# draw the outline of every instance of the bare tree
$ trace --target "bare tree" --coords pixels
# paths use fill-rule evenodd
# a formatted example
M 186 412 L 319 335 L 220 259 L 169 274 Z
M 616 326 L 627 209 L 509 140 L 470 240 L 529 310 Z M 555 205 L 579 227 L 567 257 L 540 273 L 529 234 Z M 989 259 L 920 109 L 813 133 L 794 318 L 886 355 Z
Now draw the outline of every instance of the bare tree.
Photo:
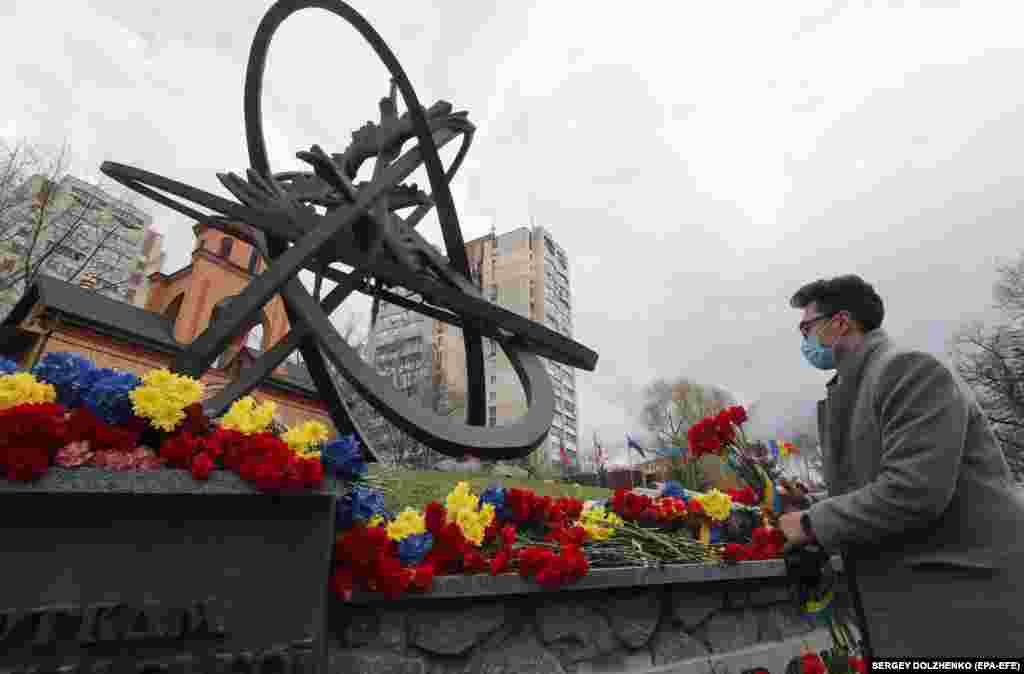
M 1024 479 L 1024 253 L 1015 262 L 998 267 L 999 279 L 994 285 L 993 293 L 999 317 L 994 324 L 988 326 L 977 322 L 963 327 L 954 338 L 951 350 L 959 374 L 973 389 L 1005 451 L 1009 463 L 1018 479 Z
M 11 145 L 0 144 L 0 304 L 11 305 L 44 273 L 69 282 L 76 282 L 87 269 L 95 278 L 94 289 L 100 292 L 117 291 L 126 284 L 139 259 L 126 259 L 121 246 L 114 245 L 118 236 L 141 239 L 141 224 L 123 219 L 107 202 L 96 195 L 69 185 L 67 146 L 62 147 L 52 158 L 46 159 L 43 152 L 24 141 Z M 120 196 L 117 201 L 128 203 Z
M 642 419 L 648 431 L 655 436 L 660 446 L 684 448 L 688 446 L 687 432 L 691 426 L 706 416 L 717 413 L 734 402 L 734 397 L 722 388 L 700 385 L 684 377 L 678 377 L 672 381 L 662 378 L 657 380 L 647 387 L 644 396 L 644 404 L 642 410 Z

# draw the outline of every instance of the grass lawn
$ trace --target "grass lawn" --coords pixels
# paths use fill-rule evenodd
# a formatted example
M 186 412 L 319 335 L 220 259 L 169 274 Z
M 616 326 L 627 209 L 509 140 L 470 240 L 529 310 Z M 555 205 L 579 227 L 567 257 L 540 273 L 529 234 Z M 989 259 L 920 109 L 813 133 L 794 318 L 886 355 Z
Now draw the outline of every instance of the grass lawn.
M 395 514 L 406 507 L 421 509 L 434 499 L 443 504 L 445 498 L 458 482 L 468 481 L 473 492 L 479 495 L 487 486 L 497 483 L 507 488 L 513 487 L 529 489 L 542 496 L 570 496 L 584 500 L 593 500 L 611 497 L 614 491 L 608 489 L 537 480 L 509 478 L 485 474 L 432 471 L 419 471 L 408 469 L 382 468 L 373 465 L 369 468 L 371 476 L 386 473 L 389 477 L 388 491 L 385 495 L 386 507 Z

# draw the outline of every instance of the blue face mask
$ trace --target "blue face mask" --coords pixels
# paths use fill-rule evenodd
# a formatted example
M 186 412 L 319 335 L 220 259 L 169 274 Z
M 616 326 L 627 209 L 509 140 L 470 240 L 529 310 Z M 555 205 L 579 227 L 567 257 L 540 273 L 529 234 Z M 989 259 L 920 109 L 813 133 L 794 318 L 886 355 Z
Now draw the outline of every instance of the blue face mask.
M 830 370 L 835 369 L 835 355 L 833 347 L 824 345 L 820 341 L 816 334 L 811 334 L 804 337 L 801 347 L 801 350 L 806 360 L 813 366 L 822 370 Z

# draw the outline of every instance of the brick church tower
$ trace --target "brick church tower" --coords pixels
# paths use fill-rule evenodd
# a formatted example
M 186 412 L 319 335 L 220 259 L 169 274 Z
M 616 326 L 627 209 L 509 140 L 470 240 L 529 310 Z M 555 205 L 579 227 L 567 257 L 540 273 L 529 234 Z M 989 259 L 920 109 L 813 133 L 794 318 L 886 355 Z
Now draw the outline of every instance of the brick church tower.
M 194 227 L 196 247 L 192 254 L 191 264 L 169 275 L 158 272 L 150 276 L 151 288 L 146 309 L 160 314 L 173 323 L 175 340 L 182 344 L 190 343 L 207 328 L 217 308 L 242 291 L 256 274 L 264 269 L 265 262 L 253 247 L 241 239 L 226 234 L 200 223 Z M 283 300 L 276 295 L 258 316 L 253 316 L 251 324 L 240 334 L 216 363 L 216 367 L 229 367 L 244 346 L 254 351 L 266 351 L 288 332 L 289 328 Z M 241 233 L 252 232 L 247 225 L 233 225 Z M 283 374 L 283 366 L 277 371 Z

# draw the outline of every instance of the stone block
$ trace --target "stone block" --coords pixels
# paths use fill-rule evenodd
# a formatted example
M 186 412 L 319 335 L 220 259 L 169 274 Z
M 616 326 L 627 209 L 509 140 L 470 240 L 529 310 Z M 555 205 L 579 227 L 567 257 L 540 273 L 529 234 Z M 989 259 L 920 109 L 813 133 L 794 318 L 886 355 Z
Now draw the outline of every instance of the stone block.
M 724 594 L 721 588 L 700 588 L 688 586 L 674 586 L 670 595 L 672 614 L 675 621 L 681 623 L 688 630 L 694 630 L 713 614 L 724 607 Z
M 733 652 L 753 645 L 758 642 L 759 627 L 756 616 L 750 611 L 725 610 L 714 614 L 702 628 L 703 633 L 712 652 L 717 654 Z
M 603 656 L 587 661 L 580 662 L 575 665 L 577 674 L 622 674 L 634 672 L 645 672 L 651 668 L 653 664 L 652 652 L 648 649 L 644 648 L 633 651 L 623 651 Z
M 654 590 L 640 590 L 627 594 L 619 591 L 611 595 L 602 603 L 602 611 L 606 616 L 613 632 L 627 648 L 636 649 L 645 645 L 657 629 L 662 614 L 662 603 L 661 594 Z
M 766 579 L 762 584 L 756 585 L 752 585 L 749 590 L 748 604 L 755 607 L 768 606 L 792 601 L 792 590 L 789 584 L 784 583 L 772 582 Z
M 780 618 L 777 613 L 775 607 L 758 607 L 750 609 L 758 623 L 758 640 L 762 642 L 782 641 L 785 637 L 780 622 Z
M 262 494 L 229 471 L 214 471 L 207 482 L 195 482 L 185 470 L 131 471 L 113 472 L 95 468 L 71 470 L 54 467 L 37 483 L 14 483 L 0 479 L 0 506 L 5 513 L 17 513 L 17 525 L 5 528 L 3 551 L 4 576 L 0 579 L 0 613 L 33 614 L 54 631 L 43 630 L 31 638 L 43 638 L 70 660 L 96 656 L 96 652 L 129 653 L 136 663 L 166 657 L 198 656 L 212 649 L 225 654 L 258 653 L 309 641 L 316 667 L 323 668 L 326 654 L 326 587 L 334 538 L 334 498 L 329 484 L 323 491 L 281 495 Z M 41 652 L 27 639 L 0 645 L 9 662 L 32 665 Z M 80 630 L 68 630 L 72 614 Z
M 481 649 L 472 657 L 465 670 L 465 674 L 565 674 L 565 670 L 558 658 L 543 647 L 531 630 L 527 630 L 516 637 L 504 643 L 501 648 Z
M 422 657 L 410 657 L 386 651 L 360 650 L 335 650 L 328 654 L 328 673 L 333 674 L 428 674 L 427 663 Z
M 406 614 L 395 610 L 361 608 L 363 609 L 351 609 L 347 616 L 346 624 L 343 631 L 343 643 L 349 647 L 368 647 L 376 649 L 402 651 L 406 645 Z
M 656 667 L 684 660 L 706 656 L 709 652 L 705 644 L 680 629 L 670 629 L 662 628 L 657 631 L 651 640 L 650 647 L 652 655 L 652 664 Z
M 428 659 L 429 666 L 428 670 L 428 674 L 463 674 L 467 667 L 468 659 L 464 657 L 431 655 Z
M 724 595 L 723 607 L 728 610 L 746 610 L 750 605 L 750 591 L 745 582 L 727 590 Z
M 460 604 L 447 609 L 417 609 L 409 615 L 410 640 L 413 644 L 429 652 L 444 655 L 459 655 L 466 652 L 483 638 L 500 628 L 505 623 L 505 607 L 503 603 L 493 601 L 468 604 Z
M 572 663 L 591 659 L 600 655 L 611 653 L 617 649 L 617 643 L 607 619 L 591 607 L 584 603 L 571 601 L 564 597 L 555 600 L 548 600 L 537 609 L 536 622 L 540 637 L 552 652 L 556 653 L 563 663 Z
M 812 623 L 803 617 L 795 606 L 790 604 L 783 604 L 772 608 L 776 622 L 784 639 L 797 636 L 801 636 L 814 631 L 815 627 Z

